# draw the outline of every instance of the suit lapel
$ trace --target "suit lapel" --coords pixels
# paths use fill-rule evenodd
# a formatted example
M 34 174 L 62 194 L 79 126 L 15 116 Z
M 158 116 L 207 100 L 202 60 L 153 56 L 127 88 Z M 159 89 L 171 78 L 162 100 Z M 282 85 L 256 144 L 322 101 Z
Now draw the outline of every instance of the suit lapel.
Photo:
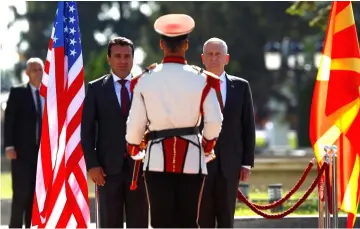
M 115 108 L 115 111 L 118 112 L 119 115 L 123 115 L 122 114 L 119 102 L 118 103 L 118 98 L 117 98 L 114 86 L 114 82 L 111 73 L 104 78 L 104 93 L 106 94 L 106 98 L 109 102 L 110 106 Z
M 226 84 L 226 98 L 224 110 L 224 116 L 230 109 L 231 111 L 231 107 L 235 99 L 235 88 L 234 83 L 231 77 L 229 77 L 225 72 Z
M 131 107 L 131 106 L 133 98 L 133 93 L 130 91 L 129 90 L 130 94 L 130 105 L 129 110 Z M 131 78 L 130 85 L 132 80 L 133 80 L 134 76 L 131 76 Z

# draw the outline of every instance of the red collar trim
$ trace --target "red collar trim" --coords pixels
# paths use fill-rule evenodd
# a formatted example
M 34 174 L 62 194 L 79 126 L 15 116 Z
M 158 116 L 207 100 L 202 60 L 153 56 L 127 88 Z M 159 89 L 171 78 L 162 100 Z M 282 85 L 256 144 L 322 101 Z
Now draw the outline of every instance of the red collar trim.
M 183 64 L 187 64 L 187 63 L 186 59 L 182 57 L 171 56 L 169 57 L 165 57 L 162 61 L 162 63 L 176 63 Z

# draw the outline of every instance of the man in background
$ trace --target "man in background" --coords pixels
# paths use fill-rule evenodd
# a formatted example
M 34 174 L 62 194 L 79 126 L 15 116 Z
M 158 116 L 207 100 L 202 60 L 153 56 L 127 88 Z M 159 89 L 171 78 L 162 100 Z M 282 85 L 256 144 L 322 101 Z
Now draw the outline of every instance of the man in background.
M 26 64 L 26 74 L 29 78 L 29 82 L 19 86 L 11 88 L 5 112 L 4 135 L 6 157 L 11 161 L 11 167 L 12 187 L 13 193 L 11 215 L 9 228 L 22 228 L 24 216 L 25 218 L 25 227 L 30 228 L 31 224 L 33 200 L 36 180 L 36 173 L 38 154 L 41 136 L 41 132 L 42 116 L 44 104 L 44 99 L 40 97 L 39 88 L 42 78 L 44 65 L 42 60 L 38 58 L 30 58 Z
M 148 207 L 143 179 L 139 177 L 139 186 L 136 190 L 132 191 L 130 189 L 134 164 L 127 151 L 125 138 L 126 130 L 126 123 L 130 107 L 131 96 L 130 91 L 130 83 L 132 76 L 130 72 L 133 66 L 134 50 L 134 46 L 132 41 L 123 37 L 117 37 L 109 40 L 107 59 L 111 69 L 111 73 L 103 76 L 96 80 L 89 83 L 88 86 L 83 108 L 81 130 L 81 140 L 88 172 L 91 179 L 99 187 L 100 223 L 100 227 L 105 228 L 123 228 L 124 221 L 123 216 L 125 211 L 127 228 L 148 228 Z
M 250 169 L 254 164 L 255 132 L 254 113 L 252 97 L 250 86 L 248 82 L 241 78 L 229 75 L 225 71 L 225 67 L 228 63 L 230 57 L 227 49 L 227 45 L 223 40 L 216 38 L 212 38 L 205 42 L 203 48 L 202 61 L 207 70 L 220 77 L 221 98 L 224 105 L 223 114 L 224 118 L 220 135 L 215 147 L 216 159 L 207 164 L 208 171 L 208 175 L 206 179 L 200 211 L 200 226 L 204 228 L 232 228 L 234 225 L 234 218 L 237 192 L 239 181 L 246 182 L 250 173 Z

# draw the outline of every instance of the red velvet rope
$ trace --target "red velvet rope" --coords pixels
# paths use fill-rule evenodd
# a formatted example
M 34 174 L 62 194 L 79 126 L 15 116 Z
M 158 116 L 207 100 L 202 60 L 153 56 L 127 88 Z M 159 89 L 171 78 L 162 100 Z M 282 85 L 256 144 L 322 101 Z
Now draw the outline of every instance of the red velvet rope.
M 256 208 L 253 204 L 249 202 L 243 194 L 239 191 L 238 192 L 238 198 L 240 201 L 244 201 L 245 204 L 252 210 L 259 215 L 265 218 L 272 219 L 277 219 L 282 218 L 290 214 L 298 208 L 308 197 L 315 188 L 317 185 L 322 175 L 326 168 L 328 168 L 329 164 L 325 163 L 322 167 L 316 178 L 304 195 L 304 196 L 297 201 L 292 207 L 285 211 L 277 214 L 268 214 Z
M 302 175 L 302 176 L 292 189 L 281 199 L 274 202 L 270 204 L 265 205 L 261 205 L 253 203 L 248 200 L 247 201 L 257 208 L 261 210 L 266 210 L 274 208 L 278 206 L 279 206 L 290 198 L 301 186 L 305 180 L 307 176 L 311 170 L 313 166 L 313 160 L 310 162 Z

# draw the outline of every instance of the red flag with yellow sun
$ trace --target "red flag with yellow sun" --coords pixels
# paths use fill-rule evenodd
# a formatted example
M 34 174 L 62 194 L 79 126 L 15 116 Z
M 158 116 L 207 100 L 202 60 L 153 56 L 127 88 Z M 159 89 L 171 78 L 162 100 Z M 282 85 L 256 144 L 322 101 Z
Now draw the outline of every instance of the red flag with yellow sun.
M 351 2 L 347 1 L 333 1 L 329 18 L 323 51 L 315 85 L 311 110 L 310 125 L 310 139 L 312 143 L 316 158 L 320 162 L 324 155 L 324 146 L 336 145 L 338 149 L 337 154 L 337 177 L 338 203 L 339 209 L 349 213 L 348 222 L 347 227 L 353 227 L 358 207 L 360 190 L 359 188 L 360 150 L 360 111 L 359 113 L 360 103 L 359 93 L 360 87 L 360 54 L 356 29 L 352 6 Z

